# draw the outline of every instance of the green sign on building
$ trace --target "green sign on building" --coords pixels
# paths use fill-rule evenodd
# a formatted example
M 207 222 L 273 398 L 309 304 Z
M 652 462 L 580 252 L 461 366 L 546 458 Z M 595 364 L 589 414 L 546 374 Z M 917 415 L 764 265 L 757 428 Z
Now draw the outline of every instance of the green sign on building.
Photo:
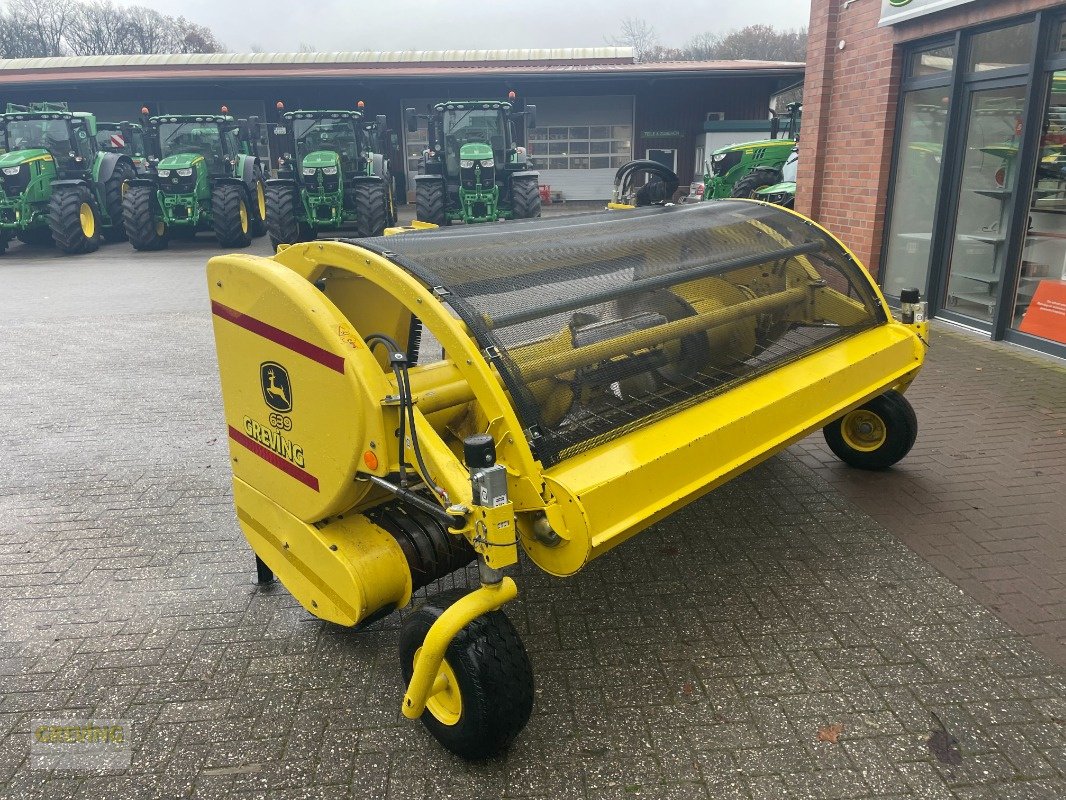
M 879 26 L 892 25 L 910 19 L 968 3 L 975 0 L 882 0 L 882 8 Z

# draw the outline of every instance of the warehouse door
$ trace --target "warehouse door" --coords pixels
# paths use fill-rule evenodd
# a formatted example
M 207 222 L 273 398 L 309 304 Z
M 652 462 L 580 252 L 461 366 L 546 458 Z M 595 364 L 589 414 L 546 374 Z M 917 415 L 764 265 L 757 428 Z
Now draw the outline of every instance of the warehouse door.
M 615 170 L 633 158 L 633 97 L 629 95 L 601 96 L 527 98 L 537 106 L 537 127 L 529 131 L 529 145 L 536 170 L 540 172 L 540 183 L 551 186 L 553 194 L 559 193 L 564 200 L 606 200 L 611 197 Z

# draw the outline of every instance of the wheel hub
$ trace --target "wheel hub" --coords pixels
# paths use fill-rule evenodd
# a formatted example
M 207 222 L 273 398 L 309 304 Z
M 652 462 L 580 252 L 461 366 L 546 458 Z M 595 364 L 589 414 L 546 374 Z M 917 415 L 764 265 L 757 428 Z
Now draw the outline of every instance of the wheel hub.
M 433 684 L 434 693 L 426 700 L 426 708 L 441 723 L 449 726 L 457 724 L 462 714 L 462 699 L 456 675 L 446 659 L 442 661 Z M 414 659 L 416 664 L 422 648 L 417 648 Z
M 844 417 L 841 427 L 842 436 L 847 444 L 854 449 L 864 452 L 870 452 L 876 450 L 884 444 L 887 438 L 887 428 L 883 420 L 875 413 L 867 409 L 857 409 Z

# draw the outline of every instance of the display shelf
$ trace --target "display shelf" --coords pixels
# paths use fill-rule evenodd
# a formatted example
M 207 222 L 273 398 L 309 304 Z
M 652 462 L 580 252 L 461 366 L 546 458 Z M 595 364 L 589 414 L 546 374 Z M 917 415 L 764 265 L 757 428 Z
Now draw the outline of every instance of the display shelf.
M 999 283 L 1000 279 L 998 275 L 987 273 L 976 273 L 961 271 L 951 271 L 950 278 L 958 277 L 984 283 L 993 286 Z
M 1013 194 L 1013 190 L 1002 189 L 977 189 L 972 190 L 977 194 L 993 198 L 1003 199 L 1010 196 Z
M 991 312 L 994 308 L 996 299 L 993 295 L 984 293 L 949 293 L 949 298 L 953 298 L 957 301 L 963 301 L 973 304 L 987 307 Z
M 1006 241 L 1006 237 L 1001 234 L 959 234 L 958 239 L 972 241 L 994 245 L 1000 244 Z

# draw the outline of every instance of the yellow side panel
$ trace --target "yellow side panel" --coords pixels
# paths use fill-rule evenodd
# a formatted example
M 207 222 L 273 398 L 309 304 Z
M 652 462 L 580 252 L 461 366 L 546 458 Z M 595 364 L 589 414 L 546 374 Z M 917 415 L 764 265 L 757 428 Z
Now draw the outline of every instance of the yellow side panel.
M 234 497 L 241 529 L 255 552 L 306 610 L 317 617 L 345 626 L 354 625 L 379 609 L 402 607 L 410 601 L 411 575 L 402 551 L 392 536 L 358 513 L 317 527 L 301 522 L 275 503 L 240 480 L 234 479 Z

